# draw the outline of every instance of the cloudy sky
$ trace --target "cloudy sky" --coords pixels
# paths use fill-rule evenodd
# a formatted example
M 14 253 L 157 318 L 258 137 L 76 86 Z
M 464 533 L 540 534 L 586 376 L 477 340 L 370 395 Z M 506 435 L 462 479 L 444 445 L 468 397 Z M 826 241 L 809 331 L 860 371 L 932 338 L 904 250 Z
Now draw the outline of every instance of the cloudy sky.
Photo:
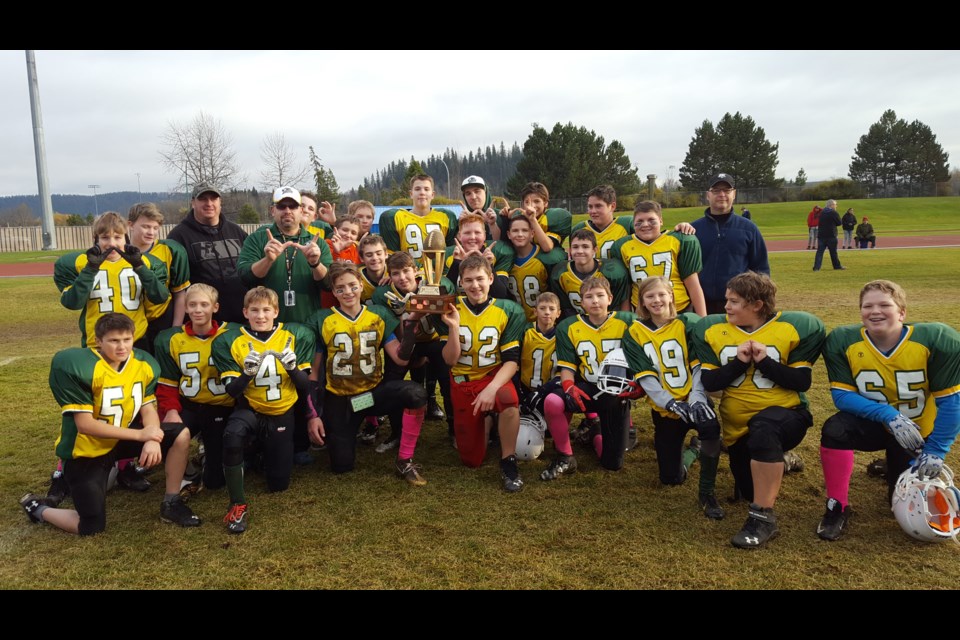
M 557 121 L 584 126 L 609 140 L 620 139 L 641 174 L 676 175 L 694 131 L 706 118 L 716 123 L 727 111 L 749 114 L 781 148 L 777 175 L 791 179 L 802 166 L 811 180 L 845 176 L 857 141 L 888 107 L 908 121 L 918 119 L 930 126 L 954 164 L 960 161 L 960 52 L 481 52 L 404 52 L 395 60 L 381 52 L 35 52 L 52 193 L 91 193 L 88 184 L 100 184 L 99 192 L 136 190 L 138 172 L 142 191 L 166 191 L 178 183 L 160 164 L 161 137 L 171 121 L 189 122 L 201 109 L 221 120 L 230 134 L 250 186 L 258 184 L 259 149 L 265 135 L 281 132 L 305 161 L 311 144 L 344 188 L 356 187 L 364 177 L 393 160 L 442 152 L 447 147 L 463 151 L 527 139 L 533 122 L 550 129 Z M 25 55 L 23 50 L 0 52 L 0 196 L 37 192 Z

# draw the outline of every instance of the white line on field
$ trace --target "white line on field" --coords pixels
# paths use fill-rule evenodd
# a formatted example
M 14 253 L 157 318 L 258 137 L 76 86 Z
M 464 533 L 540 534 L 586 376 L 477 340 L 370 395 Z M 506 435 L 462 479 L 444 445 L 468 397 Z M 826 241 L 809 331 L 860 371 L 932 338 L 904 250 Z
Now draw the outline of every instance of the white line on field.
M 21 359 L 22 358 L 18 356 L 16 357 L 11 357 L 0 359 L 0 366 L 5 366 L 17 360 Z

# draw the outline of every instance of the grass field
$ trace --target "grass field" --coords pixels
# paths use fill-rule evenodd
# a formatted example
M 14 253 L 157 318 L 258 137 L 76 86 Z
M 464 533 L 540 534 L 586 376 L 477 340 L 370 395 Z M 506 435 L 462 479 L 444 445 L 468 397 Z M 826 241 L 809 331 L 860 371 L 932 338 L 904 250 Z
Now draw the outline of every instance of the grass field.
M 922 545 L 903 535 L 889 511 L 884 484 L 863 472 L 873 454 L 857 454 L 850 499 L 857 513 L 847 537 L 833 544 L 820 541 L 813 533 L 825 503 L 818 459 L 819 427 L 832 410 L 823 363 L 817 362 L 811 398 L 815 425 L 799 448 L 808 468 L 787 478 L 777 507 L 782 533 L 767 549 L 749 552 L 735 549 L 728 542 L 746 518 L 745 504 L 726 505 L 727 519 L 708 522 L 695 506 L 697 465 L 684 486 L 664 488 L 658 484 L 649 411 L 634 411 L 640 441 L 619 473 L 601 471 L 592 452 L 577 449 L 581 472 L 551 484 L 536 479 L 552 455 L 551 444 L 543 459 L 520 467 L 528 484 L 519 495 L 506 496 L 499 488 L 496 451 L 478 471 L 463 468 L 440 423 L 426 423 L 417 456 L 429 485 L 411 488 L 391 475 L 392 456 L 361 447 L 356 473 L 333 477 L 321 452 L 315 465 L 296 469 L 290 491 L 267 495 L 261 476 L 248 476 L 251 529 L 241 537 L 229 536 L 220 521 L 228 504 L 224 491 L 200 492 L 190 504 L 205 522 L 199 529 L 185 530 L 159 522 L 158 509 L 162 494 L 162 470 L 151 476 L 155 486 L 146 495 L 115 491 L 108 496 L 108 530 L 98 537 L 82 539 L 27 522 L 16 501 L 23 492 L 43 490 L 54 462 L 53 445 L 60 412 L 46 384 L 51 354 L 77 342 L 77 315 L 58 306 L 54 285 L 45 278 L 0 280 L 0 296 L 8 302 L 0 346 L 0 405 L 6 426 L 0 448 L 0 585 L 5 588 L 266 588 L 723 588 L 727 589 L 846 588 L 948 589 L 960 584 L 960 565 L 953 545 Z M 901 282 L 909 293 L 909 321 L 945 320 L 957 327 L 960 291 L 955 285 L 960 249 L 854 252 L 842 255 L 848 271 L 811 273 L 809 254 L 773 254 L 772 271 L 780 287 L 780 308 L 816 312 L 829 327 L 858 320 L 856 293 L 865 281 L 882 276 Z M 733 482 L 724 458 L 717 483 L 720 496 L 730 495 Z M 960 458 L 953 452 L 947 462 L 960 469 Z

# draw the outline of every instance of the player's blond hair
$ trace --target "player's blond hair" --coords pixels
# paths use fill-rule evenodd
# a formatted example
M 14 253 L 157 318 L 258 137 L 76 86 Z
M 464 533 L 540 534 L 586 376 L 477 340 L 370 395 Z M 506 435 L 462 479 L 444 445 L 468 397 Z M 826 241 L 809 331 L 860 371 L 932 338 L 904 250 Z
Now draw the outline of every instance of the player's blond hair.
M 552 304 L 556 306 L 559 311 L 560 305 L 560 301 L 558 296 L 552 292 L 547 292 L 543 292 L 538 295 L 535 302 L 535 306 L 538 306 L 542 303 Z
M 100 235 L 104 235 L 108 233 L 115 232 L 126 236 L 128 229 L 127 225 L 118 212 L 112 211 L 104 213 L 95 220 L 93 227 L 93 238 L 95 242 Z
M 133 205 L 128 212 L 128 221 L 132 223 L 141 218 L 145 218 L 163 225 L 164 217 L 157 205 L 151 202 L 144 202 Z
M 258 286 L 248 290 L 244 297 L 243 306 L 244 310 L 248 308 L 255 302 L 266 302 L 279 312 L 279 299 L 277 293 L 273 290 L 263 286 Z
M 219 296 L 217 289 L 210 285 L 203 283 L 196 283 L 188 287 L 185 293 L 184 300 L 185 302 L 189 300 L 192 295 L 201 295 L 206 296 L 209 301 L 213 304 L 217 304 Z
M 643 305 L 643 296 L 645 292 L 658 287 L 665 289 L 671 294 L 668 308 L 670 317 L 673 318 L 677 316 L 677 312 L 675 304 L 672 285 L 668 278 L 661 276 L 653 276 L 645 279 L 639 284 L 638 293 L 638 307 L 637 311 L 641 318 L 648 321 L 652 316 L 651 312 Z
M 865 295 L 870 291 L 879 291 L 890 296 L 893 301 L 898 307 L 900 311 L 906 311 L 906 294 L 903 288 L 898 284 L 888 280 L 879 279 L 866 283 L 861 290 L 860 295 L 860 304 L 862 305 Z
M 356 200 L 349 203 L 347 210 L 347 215 L 355 215 L 359 209 L 369 208 L 371 211 L 375 212 L 375 206 L 370 202 L 366 200 Z

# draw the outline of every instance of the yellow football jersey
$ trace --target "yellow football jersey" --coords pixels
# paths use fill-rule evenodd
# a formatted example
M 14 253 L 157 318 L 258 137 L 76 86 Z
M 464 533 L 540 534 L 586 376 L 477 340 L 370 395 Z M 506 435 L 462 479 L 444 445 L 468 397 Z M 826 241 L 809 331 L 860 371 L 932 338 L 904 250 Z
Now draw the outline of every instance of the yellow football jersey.
M 582 228 L 587 228 L 593 232 L 597 241 L 597 250 L 596 257 L 605 260 L 610 257 L 610 253 L 616 241 L 633 233 L 632 220 L 632 216 L 627 215 L 614 218 L 612 222 L 602 231 L 598 230 L 591 220 L 588 219 L 573 226 L 573 233 Z
M 692 388 L 692 370 L 699 365 L 699 361 L 692 351 L 692 341 L 689 335 L 691 329 L 699 318 L 694 314 L 683 314 L 660 327 L 654 329 L 647 322 L 639 320 L 631 324 L 621 343 L 631 372 L 635 372 L 634 379 L 639 380 L 644 377 L 651 376 L 656 377 L 661 387 L 678 400 L 687 400 Z M 656 411 L 666 417 L 677 417 L 673 413 L 657 406 L 650 398 L 646 398 L 647 403 Z
M 379 305 L 363 306 L 357 317 L 353 319 L 337 307 L 320 311 L 313 322 L 316 332 L 319 337 L 318 350 L 323 356 L 327 392 L 342 396 L 352 396 L 369 391 L 377 386 L 382 379 L 385 354 L 382 348 L 393 335 L 399 323 L 398 318 L 388 309 Z
M 212 347 L 214 362 L 225 384 L 230 378 L 239 377 L 243 370 L 243 361 L 252 350 L 262 354 L 268 351 L 279 353 L 288 347 L 296 352 L 299 370 L 311 368 L 314 351 L 314 333 L 305 326 L 295 323 L 280 323 L 266 340 L 259 339 L 248 327 L 232 327 L 214 340 Z M 259 370 L 246 387 L 243 393 L 251 408 L 258 413 L 274 416 L 282 415 L 292 408 L 298 398 L 296 387 L 277 357 L 268 354 L 263 359 Z
M 525 330 L 521 343 L 520 376 L 521 384 L 528 389 L 535 389 L 547 382 L 557 375 L 556 334 L 554 330 L 545 334 L 540 331 L 535 322 Z
M 379 279 L 375 280 L 371 279 L 366 267 L 361 267 L 360 270 L 362 288 L 361 297 L 361 301 L 366 304 L 370 304 L 370 300 L 372 299 L 374 293 L 379 286 Z
M 907 331 L 898 344 L 889 354 L 885 354 L 875 347 L 861 324 L 835 328 L 827 339 L 824 349 L 824 357 L 832 387 L 855 392 L 873 401 L 890 405 L 920 426 L 922 436 L 926 437 L 932 432 L 937 411 L 934 399 L 960 392 L 960 337 L 954 329 L 941 323 L 918 323 L 905 325 Z
M 390 251 L 407 251 L 418 263 L 422 256 L 425 243 L 430 233 L 435 230 L 440 231 L 445 237 L 448 246 L 453 244 L 451 230 L 456 233 L 456 221 L 450 213 L 445 210 L 432 209 L 427 215 L 421 216 L 403 209 L 399 209 L 394 212 L 384 212 L 379 223 L 379 228 L 382 236 Z
M 450 370 L 454 378 L 461 377 L 468 380 L 480 380 L 503 363 L 501 354 L 509 349 L 518 348 L 526 323 L 523 311 L 518 304 L 510 300 L 496 299 L 489 299 L 479 312 L 474 312 L 469 306 L 465 296 L 457 298 L 457 308 L 460 314 L 459 339 L 461 347 L 461 354 L 457 362 Z M 444 333 L 446 325 L 441 322 L 436 326 L 441 333 L 441 340 L 446 341 L 451 337 Z
M 698 322 L 693 335 L 697 353 L 704 370 L 716 369 L 736 358 L 737 346 L 748 340 L 757 341 L 767 346 L 767 356 L 787 366 L 811 368 L 819 355 L 825 339 L 825 327 L 817 317 L 803 312 L 781 312 L 753 332 L 749 332 L 727 322 L 725 315 L 710 315 Z M 765 408 L 775 406 L 786 408 L 807 407 L 807 400 L 804 393 L 781 387 L 764 376 L 752 363 L 745 374 L 734 380 L 723 392 L 719 410 L 725 445 L 731 445 L 748 433 L 747 423 L 755 414 Z
M 127 429 L 144 404 L 155 402 L 155 388 L 160 371 L 156 360 L 146 352 L 135 349 L 119 371 L 113 369 L 94 348 L 71 348 L 59 352 L 53 357 L 49 378 L 49 386 L 62 410 L 61 432 L 55 444 L 58 457 L 66 459 L 99 457 L 108 453 L 119 443 L 117 439 L 95 437 L 79 433 L 74 418 L 74 413 L 91 413 L 95 419 L 105 422 L 119 429 Z
M 115 312 L 128 316 L 135 322 L 134 339 L 138 340 L 145 335 L 147 328 L 145 306 L 148 296 L 141 279 L 132 266 L 124 258 L 116 261 L 105 260 L 93 276 L 89 291 L 80 291 L 84 268 L 87 264 L 87 257 L 84 253 L 63 255 L 55 265 L 54 280 L 61 292 L 61 303 L 68 308 L 81 309 L 80 322 L 83 346 L 96 347 L 94 327 L 98 319 L 106 313 Z M 143 263 L 157 276 L 157 292 L 164 294 L 158 298 L 161 302 L 169 299 L 169 293 L 165 286 L 166 270 L 161 261 L 149 255 L 142 255 Z M 78 295 L 85 299 L 78 300 Z
M 225 323 L 219 325 L 214 335 L 201 337 L 193 334 L 189 324 L 183 327 L 173 327 L 162 332 L 156 337 L 154 352 L 160 367 L 160 384 L 177 388 L 181 397 L 196 403 L 220 406 L 234 406 L 234 400 L 226 391 L 225 387 L 222 383 L 212 355 L 212 345 L 215 338 L 225 333 L 232 325 Z
M 515 257 L 509 272 L 508 281 L 508 287 L 525 312 L 527 320 L 531 322 L 536 320 L 536 298 L 542 292 L 549 291 L 549 277 L 554 266 L 566 260 L 566 253 L 561 249 L 555 249 L 549 252 L 544 252 L 536 245 L 529 256 L 523 259 Z
M 173 294 L 183 291 L 190 286 L 189 275 L 189 263 L 187 254 L 183 246 L 174 241 L 160 240 L 149 250 L 149 255 L 158 259 L 163 262 L 167 270 L 167 280 L 166 285 L 171 296 L 163 303 L 155 304 L 146 299 L 145 304 L 146 321 L 151 322 L 162 317 L 171 303 Z
M 637 317 L 631 312 L 618 311 L 609 314 L 606 320 L 598 326 L 594 326 L 585 314 L 568 317 L 559 324 L 556 333 L 557 367 L 569 369 L 577 374 L 576 378 L 596 384 L 600 364 L 609 352 L 620 347 L 622 337 Z
M 685 310 L 691 302 L 683 280 L 702 269 L 702 259 L 699 241 L 692 235 L 688 236 L 674 232 L 668 232 L 649 243 L 640 240 L 635 234 L 622 238 L 616 242 L 611 250 L 611 259 L 620 260 L 626 267 L 632 282 L 630 300 L 632 308 L 636 311 L 639 307 L 639 284 L 648 277 L 663 276 L 670 280 L 673 289 L 675 306 L 679 310 Z

